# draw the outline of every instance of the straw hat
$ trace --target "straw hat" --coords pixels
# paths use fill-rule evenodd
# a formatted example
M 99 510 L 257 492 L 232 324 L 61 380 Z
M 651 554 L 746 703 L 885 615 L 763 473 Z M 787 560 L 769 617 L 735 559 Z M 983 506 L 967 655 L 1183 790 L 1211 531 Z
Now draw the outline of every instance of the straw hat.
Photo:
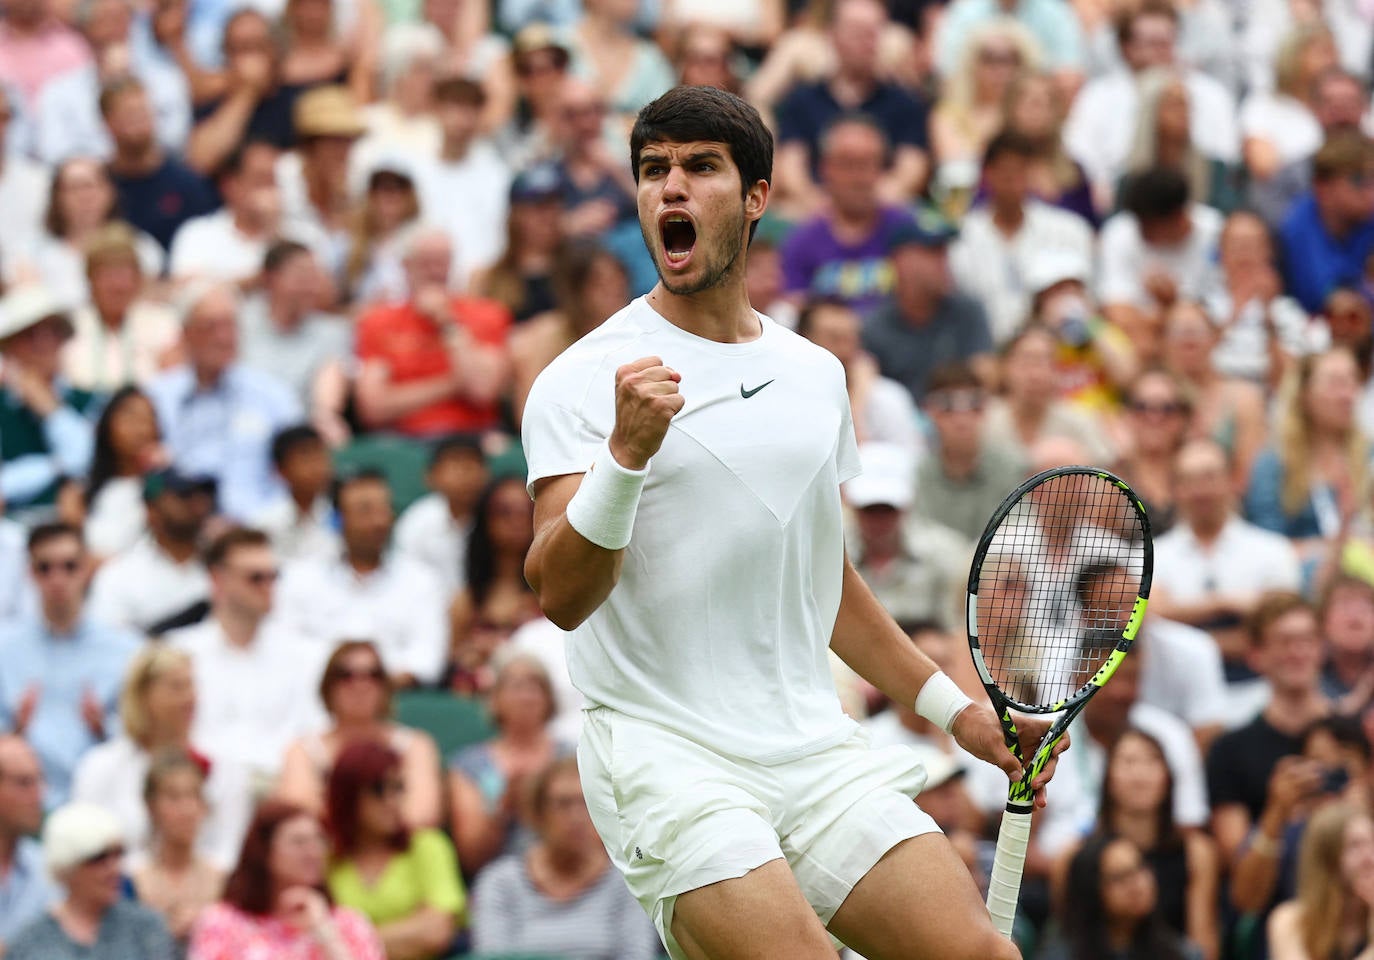
M 366 131 L 357 103 L 351 91 L 342 85 L 327 85 L 313 88 L 300 96 L 294 107 L 294 122 L 297 134 L 302 138 L 315 137 L 361 137 Z

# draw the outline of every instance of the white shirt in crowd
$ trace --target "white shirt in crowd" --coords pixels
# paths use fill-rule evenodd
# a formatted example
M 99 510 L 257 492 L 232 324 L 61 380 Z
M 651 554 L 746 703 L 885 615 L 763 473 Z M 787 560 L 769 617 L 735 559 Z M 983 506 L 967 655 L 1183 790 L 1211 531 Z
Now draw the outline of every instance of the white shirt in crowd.
M 1257 91 L 1247 96 L 1241 107 L 1240 122 L 1242 137 L 1265 140 L 1277 150 L 1281 165 L 1286 166 L 1311 156 L 1320 148 L 1324 140 L 1322 128 L 1311 111 L 1303 102 L 1285 94 Z
M 1188 214 L 1192 227 L 1188 237 L 1180 244 L 1170 247 L 1151 246 L 1144 241 L 1136 215 L 1124 211 L 1109 217 L 1099 234 L 1098 299 L 1102 304 L 1130 304 L 1146 310 L 1155 305 L 1142 280 L 1151 273 L 1162 272 L 1171 277 L 1177 286 L 1180 299 L 1196 299 L 1204 292 L 1209 281 L 1224 218 L 1216 209 L 1200 204 L 1192 204 Z
M 120 736 L 96 746 L 83 755 L 75 770 L 71 800 L 101 806 L 117 816 L 123 825 L 125 843 L 131 855 L 147 852 L 152 839 L 149 813 L 143 796 L 144 782 L 153 758 L 148 752 L 126 736 Z M 219 869 L 229 871 L 236 865 L 253 810 L 253 786 L 246 768 L 225 758 L 215 757 L 203 790 L 208 812 L 197 836 L 197 851 Z
M 236 283 L 253 278 L 261 271 L 269 244 L 268 236 L 250 237 L 239 230 L 229 209 L 224 207 L 218 211 L 188 220 L 176 232 L 171 243 L 168 272 L 176 280 L 199 279 Z M 301 223 L 291 223 L 281 231 L 284 237 L 301 243 L 315 250 L 328 245 Z
M 557 742 L 576 743 L 581 733 L 584 698 L 573 683 L 569 674 L 566 650 L 568 634 L 547 619 L 540 617 L 521 626 L 512 633 L 507 645 L 511 651 L 525 653 L 538 659 L 548 672 L 553 687 L 556 709 L 556 714 L 550 725 L 550 733 Z
M 0 622 L 10 622 L 37 612 L 38 606 L 36 589 L 30 576 L 27 543 L 28 531 L 23 525 L 11 519 L 0 517 Z
M 1288 0 L 1244 0 L 1245 11 L 1243 31 L 1239 39 L 1242 54 L 1246 62 L 1246 78 L 1251 89 L 1260 90 L 1272 89 L 1275 82 L 1275 68 L 1277 55 L 1284 41 L 1298 24 L 1293 15 L 1295 4 Z M 1364 79 L 1369 77 L 1371 42 L 1374 38 L 1374 28 L 1367 4 L 1360 0 L 1317 0 L 1314 4 L 1322 21 L 1332 32 L 1342 69 Z
M 23 262 L 23 256 L 42 232 L 49 191 L 50 173 L 47 168 L 15 152 L 0 155 L 0 211 L 4 211 L 4 230 L 0 231 L 0 277 L 6 282 L 17 282 L 21 276 L 19 269 Z
M 437 492 L 431 492 L 412 503 L 398 519 L 393 536 L 393 544 L 398 555 L 409 558 L 429 568 L 438 578 L 447 594 L 455 593 L 466 581 L 466 550 L 471 528 L 471 522 L 460 522 L 453 517 L 446 498 Z
M 216 764 L 222 759 L 246 768 L 259 781 L 276 775 L 288 746 L 298 736 L 322 729 L 329 723 L 319 698 L 318 687 L 324 661 L 320 651 L 271 618 L 261 625 L 251 645 L 244 649 L 229 643 L 219 622 L 211 617 L 197 624 L 168 633 L 165 641 L 186 651 L 192 658 L 197 700 L 192 739 Z
M 1171 599 L 1186 603 L 1200 601 L 1215 595 L 1256 595 L 1269 590 L 1298 590 L 1301 584 L 1301 565 L 1294 545 L 1284 536 L 1258 527 L 1234 514 L 1225 524 L 1216 540 L 1209 547 L 1201 544 L 1188 524 L 1180 522 L 1155 541 L 1155 586 L 1167 591 Z
M 1138 633 L 1136 654 L 1143 657 L 1139 697 L 1141 701 L 1165 710 L 1182 720 L 1195 730 L 1228 722 L 1226 700 L 1227 692 L 1222 657 L 1216 641 L 1206 632 L 1187 625 L 1150 616 Z
M 98 557 L 112 557 L 130 549 L 147 531 L 146 510 L 143 498 L 143 481 L 141 477 L 113 477 L 102 485 L 91 502 L 84 527 L 87 544 L 91 552 Z
M 951 268 L 962 291 L 981 300 L 988 312 L 994 342 L 1003 343 L 1020 329 L 1029 313 L 1032 292 L 1025 283 L 1036 259 L 1051 251 L 1069 251 L 1082 263 L 1092 263 L 1094 238 L 1090 225 L 1081 216 L 1032 199 L 1025 204 L 1023 224 L 1014 236 L 1008 237 L 995 225 L 991 208 L 983 206 L 970 211 L 963 221 L 959 237 L 950 251 Z
M 148 535 L 140 538 L 132 547 L 110 559 L 99 568 L 93 580 L 89 598 L 89 610 L 92 618 L 102 622 L 146 632 L 150 627 L 208 598 L 210 585 L 207 573 L 197 556 L 178 564 Z
M 341 548 L 341 542 L 333 523 L 333 507 L 326 497 L 317 498 L 308 512 L 302 512 L 290 496 L 282 496 L 274 501 L 254 518 L 253 526 L 270 536 L 275 551 L 283 563 L 310 558 L 326 559 L 336 556 Z
M 337 553 L 330 557 L 301 560 L 287 565 L 276 597 L 276 613 L 284 627 L 326 654 L 344 640 L 365 639 L 375 642 L 390 674 L 410 673 L 422 683 L 435 683 L 440 679 L 448 654 L 447 597 L 438 578 L 426 567 L 407 557 L 388 555 L 378 570 L 361 575 Z
M 472 142 L 465 157 L 457 162 L 438 161 L 428 169 L 424 178 L 424 188 L 427 194 L 424 206 L 429 219 L 445 229 L 454 242 L 454 280 L 460 289 L 465 289 L 473 274 L 493 264 L 505 252 L 506 224 L 511 171 L 493 144 L 484 139 Z
M 98 107 L 102 83 L 94 63 L 87 63 L 52 79 L 43 85 L 36 102 L 35 125 L 38 157 L 53 167 L 70 157 L 87 156 L 107 161 L 113 155 L 113 144 Z M 160 145 L 177 155 L 181 153 L 193 124 L 187 79 L 171 58 L 134 58 L 132 73 L 144 84 L 152 108 L 155 134 Z
M 1315 350 L 1307 314 L 1296 300 L 1285 296 L 1276 297 L 1266 305 L 1260 299 L 1253 299 L 1236 312 L 1232 298 L 1225 286 L 1214 279 L 1211 290 L 1202 299 L 1208 313 L 1221 328 L 1221 338 L 1212 355 L 1213 367 L 1223 376 L 1243 379 L 1266 385 L 1271 363 L 1269 347 L 1271 325 L 1283 350 L 1291 356 L 1302 356 Z
M 833 355 L 762 316 L 760 337 L 743 343 L 716 343 L 673 326 L 640 297 L 553 361 L 536 380 L 525 411 L 523 437 L 531 485 L 542 477 L 585 472 L 614 426 L 614 369 L 652 352 L 692 384 L 648 475 L 619 584 L 604 603 L 574 632 L 569 648 L 570 676 L 589 701 L 662 726 L 717 752 L 763 763 L 781 762 L 839 742 L 856 729 L 841 707 L 828 666 L 828 645 L 840 599 L 843 546 L 839 484 L 860 471 L 843 370 Z M 691 588 L 663 571 L 693 570 Z M 765 696 L 770 709 L 758 711 L 759 696 Z
M 21 255 L 41 283 L 73 305 L 84 305 L 90 298 L 84 254 L 64 241 L 45 232 L 39 235 L 31 246 Z M 135 245 L 140 267 L 146 278 L 156 278 L 162 276 L 165 259 L 164 251 L 154 238 L 140 230 L 135 232 Z

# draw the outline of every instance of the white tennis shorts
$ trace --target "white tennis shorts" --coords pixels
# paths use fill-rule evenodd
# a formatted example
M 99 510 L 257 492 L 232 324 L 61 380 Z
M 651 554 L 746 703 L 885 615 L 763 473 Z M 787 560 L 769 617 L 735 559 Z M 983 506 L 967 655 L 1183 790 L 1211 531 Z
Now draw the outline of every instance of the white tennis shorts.
M 839 744 L 793 761 L 770 766 L 722 756 L 683 736 L 602 706 L 586 711 L 578 751 L 579 769 L 589 812 L 611 858 L 654 923 L 673 960 L 686 957 L 671 935 L 672 911 L 677 895 L 722 880 L 736 878 L 772 860 L 785 858 L 809 903 L 826 925 L 859 880 L 892 848 L 905 839 L 940 830 L 913 800 L 926 783 L 926 771 L 914 752 L 899 746 L 873 750 L 861 729 Z

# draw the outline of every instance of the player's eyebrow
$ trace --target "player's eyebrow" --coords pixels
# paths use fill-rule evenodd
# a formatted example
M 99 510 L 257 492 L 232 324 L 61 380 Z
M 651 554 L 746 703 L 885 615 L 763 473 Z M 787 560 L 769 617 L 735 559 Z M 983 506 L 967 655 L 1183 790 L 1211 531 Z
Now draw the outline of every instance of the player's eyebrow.
M 666 158 L 662 153 L 645 151 L 641 153 L 639 160 L 639 168 L 642 169 L 651 164 L 662 164 L 667 162 Z
M 714 148 L 707 148 L 693 153 L 686 158 L 686 164 L 691 165 L 706 160 L 723 160 L 723 154 L 718 150 Z

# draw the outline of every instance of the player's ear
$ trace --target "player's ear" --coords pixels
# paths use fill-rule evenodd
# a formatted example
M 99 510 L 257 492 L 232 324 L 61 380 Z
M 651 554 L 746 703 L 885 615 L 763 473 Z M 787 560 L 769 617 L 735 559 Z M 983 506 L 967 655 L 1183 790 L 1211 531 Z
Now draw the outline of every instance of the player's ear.
M 760 219 L 766 210 L 770 194 L 770 185 L 768 181 L 760 179 L 750 187 L 745 196 L 745 208 L 746 218 L 751 221 L 756 221 Z

